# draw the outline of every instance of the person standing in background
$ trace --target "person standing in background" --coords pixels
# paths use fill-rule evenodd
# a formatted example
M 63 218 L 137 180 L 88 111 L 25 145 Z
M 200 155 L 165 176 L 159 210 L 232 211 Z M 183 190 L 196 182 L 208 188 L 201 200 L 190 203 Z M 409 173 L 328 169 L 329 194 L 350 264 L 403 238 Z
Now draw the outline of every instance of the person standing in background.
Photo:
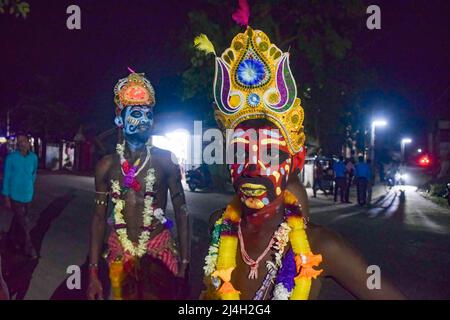
M 28 210 L 34 194 L 34 187 L 38 165 L 38 159 L 35 153 L 31 151 L 31 145 L 27 136 L 18 134 L 17 143 L 18 150 L 8 155 L 5 160 L 3 186 L 2 192 L 5 198 L 5 205 L 7 209 L 12 209 L 14 216 L 7 237 L 8 242 L 12 243 L 15 248 L 21 248 L 26 256 L 33 259 L 38 257 L 35 249 L 32 244 L 29 232 Z
M 361 155 L 358 159 L 358 162 L 355 167 L 355 173 L 357 188 L 357 196 L 359 206 L 364 206 L 367 201 L 367 188 L 371 178 L 371 173 L 370 164 L 364 162 L 364 159 Z
M 323 191 L 325 195 L 327 195 L 327 191 L 323 188 L 322 183 L 324 172 L 323 167 L 319 160 L 315 161 L 314 169 L 313 190 L 313 197 L 315 198 L 317 195 L 317 189 L 319 189 Z
M 352 157 L 347 160 L 346 167 L 346 176 L 347 182 L 345 196 L 345 202 L 347 203 L 351 203 L 349 200 L 350 191 L 351 185 L 352 185 L 355 172 L 354 158 Z
M 335 179 L 334 198 L 334 202 L 338 201 L 337 200 L 337 196 L 338 190 L 339 188 L 340 194 L 340 199 L 341 203 L 345 203 L 345 193 L 347 189 L 346 182 L 346 167 L 344 163 L 344 159 L 341 155 L 338 162 L 334 162 L 333 164 L 333 168 Z

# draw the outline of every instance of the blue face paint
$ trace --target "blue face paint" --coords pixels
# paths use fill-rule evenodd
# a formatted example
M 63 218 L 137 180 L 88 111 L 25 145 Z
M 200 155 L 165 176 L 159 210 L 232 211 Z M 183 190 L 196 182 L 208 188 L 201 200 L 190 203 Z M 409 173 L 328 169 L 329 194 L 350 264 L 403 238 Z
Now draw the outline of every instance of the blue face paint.
M 153 111 L 151 107 L 145 106 L 128 106 L 122 111 L 120 119 L 116 119 L 116 124 L 120 123 L 122 125 L 125 139 L 129 143 L 130 148 L 135 149 L 139 149 L 147 142 L 151 135 L 151 130 L 153 123 Z

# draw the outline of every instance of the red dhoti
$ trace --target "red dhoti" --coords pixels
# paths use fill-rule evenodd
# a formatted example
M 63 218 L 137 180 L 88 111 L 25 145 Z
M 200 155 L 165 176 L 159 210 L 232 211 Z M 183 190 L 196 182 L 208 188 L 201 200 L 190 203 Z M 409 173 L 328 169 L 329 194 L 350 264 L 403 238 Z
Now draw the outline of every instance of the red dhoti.
M 146 254 L 140 258 L 134 257 L 128 252 L 124 252 L 116 232 L 111 232 L 110 236 L 108 240 L 109 250 L 108 260 L 110 272 L 111 287 L 114 299 L 175 299 L 176 286 L 179 281 L 175 276 L 178 272 L 178 257 L 176 252 L 174 242 L 168 229 L 164 230 L 149 241 Z

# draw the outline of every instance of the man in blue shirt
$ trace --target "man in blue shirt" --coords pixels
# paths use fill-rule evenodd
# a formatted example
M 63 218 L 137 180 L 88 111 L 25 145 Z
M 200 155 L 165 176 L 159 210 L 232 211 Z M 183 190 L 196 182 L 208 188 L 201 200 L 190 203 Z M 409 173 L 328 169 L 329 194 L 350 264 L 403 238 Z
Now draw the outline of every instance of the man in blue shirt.
M 341 203 L 345 202 L 345 192 L 347 188 L 346 185 L 347 184 L 346 177 L 346 165 L 345 165 L 343 156 L 340 156 L 338 162 L 334 162 L 333 165 L 333 169 L 335 177 L 334 199 L 334 202 L 338 201 L 337 200 L 337 196 L 338 188 L 340 191 L 340 199 Z
M 36 154 L 31 151 L 31 146 L 27 136 L 19 135 L 17 141 L 18 150 L 10 154 L 6 157 L 2 192 L 5 197 L 5 204 L 7 208 L 12 209 L 14 216 L 8 234 L 8 240 L 13 242 L 15 248 L 23 248 L 25 254 L 29 257 L 33 259 L 37 258 L 37 254 L 31 242 L 28 218 L 28 208 L 29 204 L 32 200 L 34 192 L 34 185 L 36 177 L 38 161 Z M 23 234 L 22 239 L 17 239 L 19 234 Z
M 358 159 L 358 162 L 355 167 L 355 173 L 357 189 L 357 193 L 358 203 L 360 206 L 364 206 L 367 201 L 367 190 L 368 184 L 371 180 L 371 169 L 369 164 L 364 162 L 364 159 L 361 155 Z

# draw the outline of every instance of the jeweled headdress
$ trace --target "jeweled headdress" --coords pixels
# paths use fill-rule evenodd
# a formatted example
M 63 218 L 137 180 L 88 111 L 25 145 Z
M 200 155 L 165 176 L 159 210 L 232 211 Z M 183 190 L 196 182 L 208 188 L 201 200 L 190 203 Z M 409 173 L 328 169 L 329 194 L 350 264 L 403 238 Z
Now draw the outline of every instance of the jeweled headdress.
M 145 78 L 145 73 L 136 73 L 133 71 L 128 77 L 120 79 L 117 83 L 114 88 L 114 101 L 116 105 L 116 115 L 119 115 L 121 111 L 125 106 L 134 105 L 143 105 L 154 106 L 156 101 L 155 100 L 155 93 L 153 88 L 149 80 Z
M 216 69 L 213 89 L 216 106 L 215 116 L 219 126 L 225 129 L 234 129 L 243 121 L 251 119 L 266 119 L 275 125 L 283 135 L 288 144 L 291 155 L 303 151 L 305 139 L 303 127 L 304 112 L 300 100 L 297 96 L 297 90 L 296 83 L 289 66 L 289 53 L 281 51 L 276 45 L 271 43 L 269 38 L 263 31 L 255 30 L 248 26 L 248 7 L 246 14 L 242 8 L 232 16 L 238 23 L 247 26 L 246 31 L 235 36 L 229 48 L 224 51 L 220 57 L 216 55 Z M 197 48 L 208 53 L 215 53 L 213 45 L 204 34 L 195 39 L 194 43 Z

